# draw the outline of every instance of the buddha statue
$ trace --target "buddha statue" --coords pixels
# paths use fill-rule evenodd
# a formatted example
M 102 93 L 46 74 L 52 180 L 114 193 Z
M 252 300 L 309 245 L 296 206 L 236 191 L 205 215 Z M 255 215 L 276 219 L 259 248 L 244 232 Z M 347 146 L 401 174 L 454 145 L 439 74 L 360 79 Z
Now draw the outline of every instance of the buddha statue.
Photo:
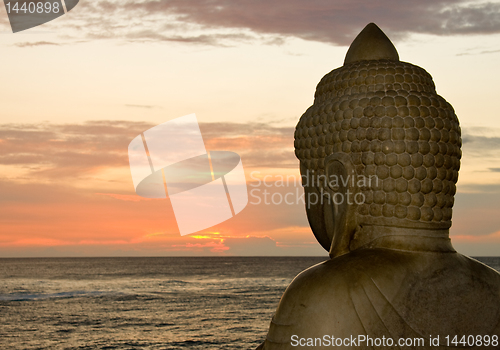
M 453 207 L 461 155 L 461 133 L 458 119 L 451 105 L 436 93 L 432 77 L 422 68 L 399 60 L 399 56 L 393 44 L 375 24 L 371 23 L 358 35 L 349 48 L 343 66 L 328 73 L 318 84 L 313 104 L 301 117 L 295 130 L 295 153 L 299 160 L 305 195 L 308 221 L 317 240 L 329 253 L 330 259 L 303 271 L 291 282 L 281 299 L 264 342 L 258 349 L 268 350 L 305 348 L 320 349 L 341 348 L 448 349 L 456 348 L 499 349 L 500 321 L 500 274 L 487 266 L 455 251 L 449 237 Z

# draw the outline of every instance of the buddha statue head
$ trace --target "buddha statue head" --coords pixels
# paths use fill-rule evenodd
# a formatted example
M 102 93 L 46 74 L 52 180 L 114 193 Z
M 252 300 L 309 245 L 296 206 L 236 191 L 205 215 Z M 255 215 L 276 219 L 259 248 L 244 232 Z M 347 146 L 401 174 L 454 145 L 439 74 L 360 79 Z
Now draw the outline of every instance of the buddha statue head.
M 295 131 L 295 153 L 299 160 L 305 195 L 308 220 L 319 243 L 335 258 L 367 244 L 387 232 L 402 232 L 410 236 L 448 236 L 461 156 L 461 135 L 459 122 L 451 105 L 437 93 L 431 76 L 422 68 L 399 60 L 399 56 L 390 39 L 372 22 L 358 35 L 349 48 L 343 66 L 325 75 L 317 86 L 313 103 L 300 118 Z

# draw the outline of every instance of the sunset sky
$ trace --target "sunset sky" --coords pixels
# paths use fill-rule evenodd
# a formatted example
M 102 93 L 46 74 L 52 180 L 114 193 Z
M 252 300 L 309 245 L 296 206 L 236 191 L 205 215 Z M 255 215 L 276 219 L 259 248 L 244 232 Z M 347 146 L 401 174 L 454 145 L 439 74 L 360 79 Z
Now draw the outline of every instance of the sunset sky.
M 298 163 L 293 153 L 293 131 L 299 117 L 312 103 L 316 84 L 328 72 L 342 65 L 349 44 L 368 22 L 376 22 L 394 43 L 402 60 L 421 66 L 433 76 L 438 93 L 453 105 L 462 127 L 463 156 L 451 230 L 452 243 L 459 252 L 474 256 L 499 256 L 500 250 L 500 116 L 499 102 L 500 60 L 500 1 L 425 0 L 410 2 L 397 0 L 375 1 L 330 0 L 226 1 L 217 0 L 129 1 L 82 0 L 71 12 L 46 24 L 13 35 L 4 6 L 0 6 L 1 85 L 0 90 L 0 257 L 65 256 L 190 256 L 223 255 L 325 255 L 309 229 L 300 195 Z M 133 138 L 157 124 L 196 112 L 207 150 L 228 150 L 240 153 L 251 192 L 250 203 L 240 214 L 219 225 L 193 235 L 180 236 L 169 200 L 146 199 L 135 195 L 128 163 L 127 146 Z M 295 205 L 263 203 L 265 188 L 271 193 L 298 193 Z M 283 176 L 298 180 L 285 186 L 256 186 L 265 176 L 269 185 Z

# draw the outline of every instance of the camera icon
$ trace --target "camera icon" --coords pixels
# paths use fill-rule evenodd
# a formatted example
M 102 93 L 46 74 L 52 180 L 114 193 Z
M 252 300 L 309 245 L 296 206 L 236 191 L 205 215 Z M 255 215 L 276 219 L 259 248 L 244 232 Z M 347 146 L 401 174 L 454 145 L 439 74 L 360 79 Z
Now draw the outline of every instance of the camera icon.
M 207 151 L 205 147 L 195 114 L 190 114 L 161 124 L 146 131 L 132 140 L 129 145 L 128 150 L 130 168 L 135 190 L 138 195 L 148 198 L 164 198 L 169 197 L 173 208 L 180 234 L 185 235 L 203 230 L 223 222 L 236 215 L 245 208 L 248 202 L 248 195 L 245 175 L 240 156 L 234 152 L 226 151 Z

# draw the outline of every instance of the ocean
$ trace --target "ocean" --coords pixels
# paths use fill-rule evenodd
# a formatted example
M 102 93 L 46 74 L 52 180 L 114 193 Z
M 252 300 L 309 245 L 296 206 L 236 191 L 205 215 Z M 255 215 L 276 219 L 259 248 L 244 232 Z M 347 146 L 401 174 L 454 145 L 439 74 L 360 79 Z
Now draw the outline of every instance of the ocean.
M 0 349 L 218 349 L 254 349 L 263 341 L 273 314 L 282 294 L 295 275 L 306 268 L 325 260 L 320 257 L 160 257 L 156 258 L 72 258 L 0 259 Z M 500 271 L 500 256 L 476 259 Z

